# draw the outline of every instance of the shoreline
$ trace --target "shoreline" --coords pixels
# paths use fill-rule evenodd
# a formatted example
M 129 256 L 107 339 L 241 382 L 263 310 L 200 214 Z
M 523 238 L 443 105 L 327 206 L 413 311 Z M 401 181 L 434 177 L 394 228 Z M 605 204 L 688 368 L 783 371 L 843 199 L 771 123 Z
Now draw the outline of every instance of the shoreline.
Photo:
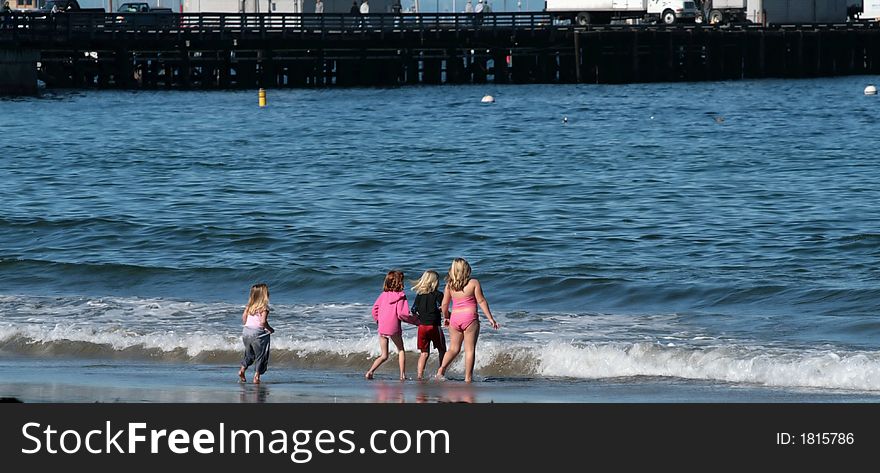
M 270 368 L 260 385 L 237 382 L 235 366 L 152 363 L 134 363 L 106 360 L 50 359 L 5 359 L 0 366 L 0 383 L 0 398 L 15 398 L 26 403 L 77 403 L 108 402 L 138 403 L 501 403 L 821 403 L 880 402 L 880 393 L 809 389 L 783 389 L 761 386 L 739 385 L 674 378 L 641 377 L 586 380 L 576 379 L 515 378 L 478 377 L 473 384 L 464 384 L 456 373 L 447 381 L 397 381 L 392 370 L 380 370 L 375 380 L 365 381 L 361 373 L 302 368 Z

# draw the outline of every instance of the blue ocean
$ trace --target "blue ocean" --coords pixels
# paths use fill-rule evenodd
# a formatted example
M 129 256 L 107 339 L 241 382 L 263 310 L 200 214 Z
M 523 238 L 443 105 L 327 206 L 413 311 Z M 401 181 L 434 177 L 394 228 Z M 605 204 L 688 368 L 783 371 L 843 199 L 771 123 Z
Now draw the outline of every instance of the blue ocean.
M 862 93 L 870 77 L 829 79 L 623 85 L 457 86 L 268 91 L 269 107 L 259 108 L 256 91 L 44 91 L 38 98 L 0 99 L 0 395 L 35 401 L 417 401 L 458 400 L 532 402 L 585 401 L 880 401 L 880 170 L 878 166 L 880 98 Z M 380 349 L 370 311 L 388 269 L 402 269 L 409 282 L 431 268 L 444 275 L 454 257 L 467 258 L 501 327 L 494 331 L 484 322 L 477 351 L 475 384 L 462 388 L 462 361 L 458 359 L 445 383 L 396 382 L 396 363 L 387 363 L 371 384 L 362 375 Z M 252 283 L 269 284 L 275 333 L 263 391 L 237 384 L 242 310 Z M 414 326 L 404 327 L 412 377 L 417 356 Z

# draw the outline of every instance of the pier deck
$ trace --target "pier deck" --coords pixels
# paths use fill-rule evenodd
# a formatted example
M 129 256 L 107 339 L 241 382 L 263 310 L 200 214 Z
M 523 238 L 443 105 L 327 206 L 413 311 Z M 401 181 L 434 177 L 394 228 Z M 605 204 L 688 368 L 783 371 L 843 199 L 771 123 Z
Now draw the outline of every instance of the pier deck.
M 635 25 L 578 26 L 555 23 L 548 13 L 491 13 L 480 18 L 470 14 L 379 14 L 363 17 L 338 14 L 167 14 L 163 15 L 72 13 L 51 16 L 18 13 L 0 16 L 0 48 L 39 52 L 39 77 L 48 87 L 103 88 L 209 88 L 382 86 L 414 84 L 521 83 L 615 83 L 720 80 L 774 77 L 808 77 L 880 73 L 880 28 L 870 24 L 798 25 L 768 28 L 751 25 L 720 27 L 696 25 L 655 26 Z

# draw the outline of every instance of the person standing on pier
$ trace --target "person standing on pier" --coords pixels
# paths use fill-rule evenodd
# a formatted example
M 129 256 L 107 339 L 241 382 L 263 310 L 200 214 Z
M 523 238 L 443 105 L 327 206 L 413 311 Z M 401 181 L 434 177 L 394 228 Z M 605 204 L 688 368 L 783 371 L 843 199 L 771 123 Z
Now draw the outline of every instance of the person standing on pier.
M 473 13 L 474 9 L 473 5 L 471 0 L 467 0 L 464 11 L 464 13 Z
M 478 2 L 474 9 L 475 16 L 474 17 L 474 26 L 480 26 L 482 22 L 482 17 L 485 7 L 484 0 L 478 0 Z
M 369 28 L 369 22 L 366 17 L 369 13 L 369 7 L 368 0 L 363 0 L 360 6 L 359 11 L 362 17 L 361 25 Z
M 322 0 L 316 0 L 315 9 L 315 13 L 318 14 L 323 14 L 324 12 L 324 5 Z

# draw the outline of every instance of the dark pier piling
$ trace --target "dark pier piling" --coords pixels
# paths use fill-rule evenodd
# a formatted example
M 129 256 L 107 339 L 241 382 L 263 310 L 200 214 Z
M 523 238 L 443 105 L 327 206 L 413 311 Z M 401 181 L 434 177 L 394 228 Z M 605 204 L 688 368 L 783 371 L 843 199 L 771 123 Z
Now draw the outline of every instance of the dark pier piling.
M 27 50 L 29 61 L 39 55 L 39 76 L 49 87 L 149 89 L 162 88 L 201 89 L 356 86 L 393 86 L 414 84 L 551 83 L 616 83 L 725 80 L 778 77 L 791 78 L 880 73 L 880 28 L 867 24 L 811 25 L 765 28 L 748 25 L 720 28 L 696 25 L 662 26 L 610 26 L 586 28 L 557 24 L 546 13 L 492 14 L 477 22 L 472 14 L 436 14 L 372 15 L 364 25 L 349 15 L 173 14 L 147 21 L 134 15 L 69 14 L 50 16 L 17 13 L 5 16 L 0 33 L 0 79 L 14 67 L 2 58 Z

